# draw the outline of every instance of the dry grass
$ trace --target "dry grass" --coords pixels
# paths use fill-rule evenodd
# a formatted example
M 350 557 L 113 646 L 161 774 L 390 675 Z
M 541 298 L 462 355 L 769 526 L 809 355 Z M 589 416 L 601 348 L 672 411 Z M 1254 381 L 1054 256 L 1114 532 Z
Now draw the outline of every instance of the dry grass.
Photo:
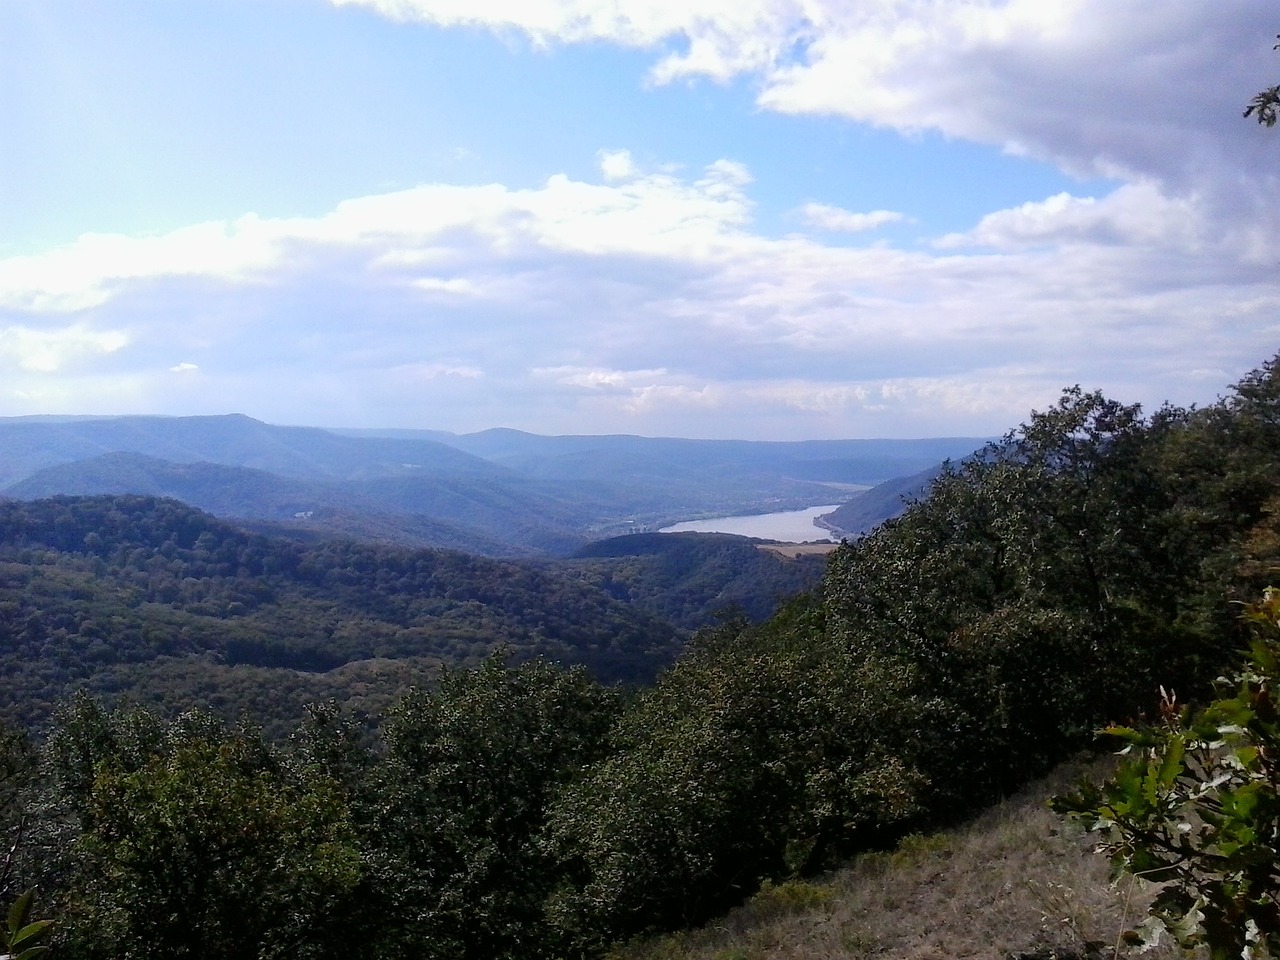
M 1089 841 L 1047 808 L 1047 798 L 1068 788 L 1082 775 L 1105 776 L 1105 765 L 1069 766 L 958 830 L 926 838 L 910 837 L 895 853 L 864 856 L 845 869 L 815 882 L 792 882 L 765 889 L 744 906 L 704 928 L 629 945 L 614 952 L 609 960 L 846 960 L 869 958 L 901 960 L 998 960 L 1038 950 L 1082 951 L 1087 941 L 1106 945 L 1099 957 L 1128 956 L 1117 944 L 1118 933 L 1141 920 L 1149 894 L 1126 881 L 1113 887 L 1105 859 L 1091 852 Z M 1165 946 L 1143 955 L 1154 960 L 1182 956 Z
M 841 545 L 834 542 L 815 542 L 802 544 L 788 543 L 769 543 L 757 545 L 760 550 L 774 553 L 785 558 L 794 559 L 803 555 L 823 555 L 831 553 Z

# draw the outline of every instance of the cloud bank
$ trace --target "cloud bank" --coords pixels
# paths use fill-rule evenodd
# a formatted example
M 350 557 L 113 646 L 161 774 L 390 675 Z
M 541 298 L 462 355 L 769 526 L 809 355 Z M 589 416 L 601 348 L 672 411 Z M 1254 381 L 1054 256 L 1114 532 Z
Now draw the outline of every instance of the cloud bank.
M 883 0 L 855 3 L 833 0 L 534 0 L 517 4 L 492 0 L 330 0 L 337 6 L 364 6 L 397 20 L 515 32 L 543 45 L 604 41 L 654 52 L 650 80 L 660 83 L 702 77 L 723 81 L 745 74 L 758 78 L 760 106 L 785 113 L 830 115 L 906 131 L 932 130 L 1034 156 L 1086 174 L 1130 179 L 1152 177 L 1181 190 L 1225 170 L 1271 177 L 1274 153 L 1238 121 L 1241 106 L 1254 91 L 1273 82 L 1263 52 L 1275 31 L 1273 10 L 1265 0 L 1167 0 L 1156 13 L 1146 0 Z
M 1263 0 L 1166 0 L 1157 10 L 1143 0 L 581 0 L 328 0 L 423 29 L 481 28 L 543 47 L 591 43 L 645 51 L 649 84 L 743 81 L 763 110 L 975 142 L 1118 185 L 1097 196 L 1068 191 L 988 212 L 963 231 L 902 241 L 908 217 L 889 209 L 852 210 L 815 200 L 791 212 L 792 234 L 773 235 L 756 224 L 751 169 L 729 156 L 696 170 L 645 169 L 625 144 L 601 144 L 595 177 L 554 176 L 534 188 L 436 183 L 349 199 L 319 216 L 285 219 L 250 215 L 145 237 L 92 234 L 51 252 L 0 260 L 0 413 L 240 410 L 279 422 L 476 429 L 503 424 L 534 430 L 765 437 L 870 436 L 999 433 L 1076 381 L 1128 400 L 1202 402 L 1276 350 L 1280 325 L 1274 267 L 1280 244 L 1279 136 L 1239 117 L 1251 93 L 1272 83 L 1273 6 Z
M 604 153 L 601 183 L 553 177 L 536 189 L 437 184 L 346 201 L 322 217 L 205 224 L 147 239 L 93 236 L 44 255 L 0 261 L 0 413 L 65 410 L 68 395 L 83 397 L 75 409 L 180 404 L 193 412 L 225 411 L 229 398 L 256 415 L 282 422 L 403 425 L 475 429 L 502 423 L 545 431 L 796 437 L 999 432 L 1073 382 L 1102 386 L 1127 399 L 1201 399 L 1268 354 L 1276 338 L 1280 291 L 1240 238 L 1216 233 L 1204 204 L 1166 198 L 1152 182 L 1127 186 L 1100 200 L 1060 196 L 988 215 L 968 233 L 939 238 L 932 249 L 831 245 L 824 231 L 867 228 L 894 215 L 813 208 L 814 233 L 769 238 L 753 228 L 750 171 L 727 159 L 685 176 L 640 171 Z

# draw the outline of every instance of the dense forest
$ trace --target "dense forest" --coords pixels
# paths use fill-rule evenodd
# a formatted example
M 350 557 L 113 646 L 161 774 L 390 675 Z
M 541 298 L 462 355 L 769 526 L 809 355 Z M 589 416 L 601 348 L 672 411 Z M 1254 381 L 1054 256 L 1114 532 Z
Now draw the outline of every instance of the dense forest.
M 825 555 L 813 554 L 785 558 L 747 538 L 725 534 L 646 534 L 627 535 L 599 541 L 579 550 L 566 561 L 557 561 L 550 566 L 604 590 L 607 594 L 689 631 L 709 626 L 710 614 L 738 613 L 753 621 L 761 621 L 772 615 L 783 600 L 813 588 L 824 572 Z
M 646 682 L 674 658 L 682 640 L 674 628 L 596 590 L 546 570 L 440 550 L 409 550 L 330 539 L 310 545 L 246 533 L 174 501 L 142 497 L 65 498 L 0 504 L 0 662 L 10 681 L 0 699 L 0 716 L 18 725 L 38 725 L 61 698 L 82 684 L 100 692 L 130 692 L 137 698 L 175 705 L 199 703 L 205 686 L 223 686 L 219 702 L 251 711 L 261 722 L 297 724 L 305 700 L 340 694 L 352 678 L 338 668 L 415 670 L 428 676 L 440 664 L 475 664 L 504 644 L 525 659 L 539 656 L 587 665 L 601 681 Z M 298 687 L 289 711 L 255 709 L 290 683 Z
M 503 562 L 441 549 L 414 549 L 325 538 L 280 538 L 247 532 L 173 500 L 121 495 L 0 502 L 0 668 L 11 681 L 0 693 L 0 719 L 27 729 L 46 724 L 57 703 L 79 688 L 156 707 L 169 716 L 198 705 L 233 721 L 247 713 L 274 738 L 284 738 L 303 717 L 305 704 L 338 696 L 363 715 L 379 715 L 413 682 L 428 683 L 439 666 L 474 666 L 500 648 L 516 663 L 539 657 L 585 668 L 602 683 L 647 684 L 675 658 L 689 633 L 734 610 L 757 622 L 768 617 L 783 598 L 813 586 L 822 575 L 822 557 L 783 558 L 742 537 L 711 535 L 635 535 L 600 542 L 572 560 Z
M 3 818 L 15 847 L 3 874 L 8 897 L 35 885 L 63 957 L 164 957 L 589 958 L 630 937 L 707 920 L 769 881 L 810 873 L 979 809 L 1090 742 L 1099 724 L 1136 718 L 1155 705 L 1159 685 L 1195 701 L 1242 638 L 1236 601 L 1256 598 L 1274 575 L 1280 541 L 1280 357 L 1204 409 L 1144 411 L 1077 388 L 977 455 L 944 470 L 905 514 L 833 552 L 821 583 L 761 623 L 733 616 L 699 632 L 682 655 L 642 691 L 627 691 L 538 657 L 508 663 L 500 652 L 407 693 L 371 728 L 339 702 L 318 703 L 285 741 L 196 709 L 176 716 L 76 696 L 35 743 L 14 732 L 3 740 Z M 8 578 L 43 564 L 48 611 L 90 589 L 108 590 L 137 622 L 135 648 L 101 650 L 79 622 L 27 624 L 17 588 L 4 595 L 12 643 L 65 647 L 70 658 L 133 658 L 199 637 L 212 653 L 259 666 L 284 653 L 255 640 L 253 616 L 271 617 L 285 570 L 300 589 L 288 601 L 315 612 L 341 594 L 369 612 L 342 642 L 377 647 L 409 641 L 381 628 L 432 602 L 431 571 L 372 548 L 332 545 L 342 562 L 307 566 L 308 550 L 198 528 L 178 540 L 102 500 L 5 507 Z M 550 645 L 575 636 L 571 611 L 589 585 L 474 567 L 475 619 L 456 625 L 457 641 L 484 648 L 486 631 L 510 627 Z M 668 653 L 621 604 L 612 638 L 589 640 L 629 664 L 632 651 Z M 202 628 L 145 620 L 146 603 L 174 589 Z M 333 657 L 335 635 L 307 628 L 287 656 Z M 44 689 L 15 659 L 5 662 L 12 697 Z M 49 510 L 55 534 L 21 532 L 45 526 L 30 511 Z M 378 587 L 384 577 L 415 584 L 409 591 Z

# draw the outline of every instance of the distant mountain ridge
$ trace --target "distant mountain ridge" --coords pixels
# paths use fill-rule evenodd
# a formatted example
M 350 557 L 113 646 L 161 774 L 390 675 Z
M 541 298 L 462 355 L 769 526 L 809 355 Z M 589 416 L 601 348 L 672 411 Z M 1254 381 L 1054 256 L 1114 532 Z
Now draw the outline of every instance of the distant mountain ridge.
M 187 417 L 131 416 L 38 422 L 23 418 L 0 418 L 0 448 L 6 452 L 0 464 L 0 485 L 9 485 L 44 467 L 90 458 L 106 453 L 131 452 L 179 463 L 205 462 L 258 469 L 289 477 L 308 479 L 345 479 L 419 471 L 456 475 L 497 476 L 507 473 L 502 467 L 430 439 L 352 438 L 319 428 L 270 425 L 240 414 Z
M 503 428 L 462 435 L 433 431 L 332 430 L 270 425 L 239 414 L 200 417 L 0 418 L 0 495 L 28 499 L 63 494 L 143 494 L 174 497 L 223 517 L 280 525 L 298 532 L 397 542 L 409 546 L 440 546 L 494 556 L 565 556 L 594 539 L 655 529 L 685 519 L 799 508 L 846 498 L 854 485 L 874 484 L 963 456 L 982 444 L 978 439 L 773 441 L 699 440 L 629 436 L 543 436 Z
M 650 468 L 655 464 L 675 470 L 679 474 L 698 474 L 723 468 L 774 475 L 784 464 L 794 480 L 872 485 L 919 470 L 944 460 L 966 455 L 988 442 L 981 438 L 859 439 L 788 441 L 710 440 L 629 435 L 540 435 L 507 428 L 497 428 L 461 435 L 436 431 L 390 431 L 386 435 L 404 439 L 414 435 L 433 439 L 496 464 L 548 478 L 578 477 L 583 467 L 603 477 L 613 477 L 623 470 Z M 383 437 L 383 431 L 336 431 L 344 435 Z

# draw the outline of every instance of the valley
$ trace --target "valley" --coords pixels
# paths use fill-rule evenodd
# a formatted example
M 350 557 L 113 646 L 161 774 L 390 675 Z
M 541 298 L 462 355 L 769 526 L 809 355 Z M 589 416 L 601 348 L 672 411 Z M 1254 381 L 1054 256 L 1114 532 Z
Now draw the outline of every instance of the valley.
M 832 503 L 833 485 L 868 487 L 966 456 L 983 444 L 980 438 L 782 442 L 706 441 L 626 436 L 542 436 L 504 429 L 461 435 L 427 431 L 338 431 L 269 425 L 243 416 L 218 417 L 0 418 L 0 495 L 25 500 L 56 495 L 135 494 L 170 497 L 224 518 L 293 536 L 343 536 L 415 547 L 440 547 L 495 557 L 565 556 L 595 539 L 653 530 L 690 518 L 780 511 Z M 901 509 L 901 501 L 891 501 L 885 517 Z

